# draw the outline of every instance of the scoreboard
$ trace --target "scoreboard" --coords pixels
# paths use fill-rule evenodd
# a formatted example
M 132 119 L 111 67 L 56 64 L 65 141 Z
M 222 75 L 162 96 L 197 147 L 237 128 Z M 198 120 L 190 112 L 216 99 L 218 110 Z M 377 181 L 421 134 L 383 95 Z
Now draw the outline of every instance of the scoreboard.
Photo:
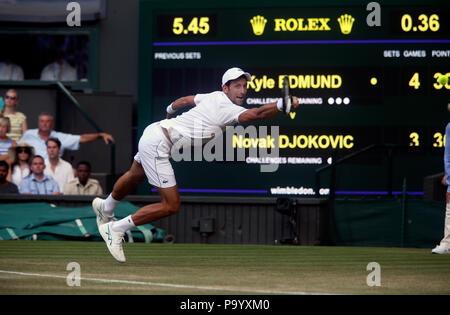
M 443 85 L 437 81 L 441 75 L 450 76 L 450 5 L 440 1 L 400 1 L 387 4 L 351 1 L 338 5 L 333 2 L 317 4 L 311 1 L 266 3 L 240 2 L 176 2 L 170 7 L 155 2 L 142 0 L 140 11 L 140 70 L 138 123 L 140 132 L 152 121 L 164 119 L 166 106 L 179 97 L 221 90 L 221 77 L 228 68 L 238 66 L 251 74 L 245 107 L 251 108 L 275 101 L 281 97 L 280 91 L 283 77 L 287 76 L 293 93 L 300 100 L 300 108 L 288 115 L 280 114 L 273 118 L 233 129 L 217 141 L 222 143 L 213 150 L 213 158 L 188 158 L 172 163 L 180 191 L 186 193 L 247 194 L 266 196 L 294 195 L 299 196 L 318 196 L 330 193 L 326 173 L 320 187 L 316 187 L 316 170 L 352 153 L 356 153 L 374 144 L 390 144 L 394 148 L 389 157 L 383 149 L 369 150 L 337 167 L 337 192 L 356 194 L 376 193 L 384 194 L 390 180 L 395 191 L 400 191 L 403 179 L 407 179 L 409 193 L 423 194 L 423 181 L 426 176 L 442 172 L 446 125 L 449 121 L 450 83 Z M 262 171 L 265 164 L 275 165 L 274 171 Z M 244 158 L 237 159 L 239 149 L 244 151 Z M 218 156 L 218 147 L 223 147 L 225 154 Z M 387 175 L 388 165 L 392 165 L 392 175 Z M 210 149 L 204 146 L 200 154 Z M 264 148 L 269 154 L 260 154 Z

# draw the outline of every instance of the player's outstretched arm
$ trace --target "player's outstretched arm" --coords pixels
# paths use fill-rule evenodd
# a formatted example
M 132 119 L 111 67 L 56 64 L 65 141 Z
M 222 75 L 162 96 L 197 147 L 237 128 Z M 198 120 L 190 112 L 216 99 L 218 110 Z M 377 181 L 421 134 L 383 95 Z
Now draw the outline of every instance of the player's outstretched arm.
M 194 106 L 196 105 L 194 101 L 195 95 L 192 95 L 188 96 L 182 97 L 176 100 L 168 106 L 167 111 L 167 119 L 171 118 L 173 114 L 177 111 L 185 107 L 190 106 Z
M 176 100 L 172 103 L 172 109 L 176 111 L 185 107 L 190 106 L 194 106 L 196 105 L 194 101 L 195 95 L 192 95 L 188 96 L 182 97 Z
M 273 103 L 269 103 L 259 107 L 255 108 L 249 109 L 242 113 L 238 118 L 239 122 L 248 122 L 267 119 L 271 118 L 275 116 L 282 111 L 280 109 L 277 105 L 277 101 Z M 298 106 L 298 99 L 295 97 L 293 97 L 293 103 L 292 108 L 296 109 Z

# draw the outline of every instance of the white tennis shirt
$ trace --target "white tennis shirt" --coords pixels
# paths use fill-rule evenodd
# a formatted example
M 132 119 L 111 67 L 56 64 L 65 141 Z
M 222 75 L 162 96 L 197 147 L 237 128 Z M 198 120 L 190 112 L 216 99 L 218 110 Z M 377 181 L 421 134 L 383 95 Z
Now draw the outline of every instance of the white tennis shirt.
M 248 109 L 237 105 L 231 102 L 224 92 L 220 91 L 216 91 L 208 94 L 197 94 L 194 99 L 196 106 L 189 110 L 174 118 L 162 120 L 159 124 L 168 130 L 170 137 L 173 142 L 177 142 L 177 133 L 184 137 L 188 137 L 192 139 L 211 139 L 219 130 L 223 131 L 226 126 L 233 125 L 238 123 L 238 116 Z

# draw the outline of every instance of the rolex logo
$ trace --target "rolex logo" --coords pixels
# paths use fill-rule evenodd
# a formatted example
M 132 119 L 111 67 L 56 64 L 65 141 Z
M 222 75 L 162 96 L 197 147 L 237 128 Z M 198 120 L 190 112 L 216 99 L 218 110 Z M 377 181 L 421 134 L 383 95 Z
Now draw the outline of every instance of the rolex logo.
M 348 34 L 351 32 L 353 24 L 355 20 L 351 15 L 347 14 L 343 14 L 337 19 L 339 23 L 341 31 L 344 34 Z
M 267 19 L 262 16 L 258 15 L 256 16 L 254 16 L 250 21 L 254 34 L 258 36 L 262 35 L 264 31 L 265 26 L 267 22 Z

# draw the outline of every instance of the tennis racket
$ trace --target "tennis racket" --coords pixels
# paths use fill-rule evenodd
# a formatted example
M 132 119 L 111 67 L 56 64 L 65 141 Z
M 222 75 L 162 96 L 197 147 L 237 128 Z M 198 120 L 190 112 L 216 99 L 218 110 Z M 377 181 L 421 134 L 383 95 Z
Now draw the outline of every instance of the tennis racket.
M 289 83 L 288 76 L 285 76 L 283 79 L 282 87 L 281 91 L 282 97 L 282 109 L 285 114 L 289 114 L 290 113 L 293 102 L 292 96 L 290 94 L 290 88 Z

